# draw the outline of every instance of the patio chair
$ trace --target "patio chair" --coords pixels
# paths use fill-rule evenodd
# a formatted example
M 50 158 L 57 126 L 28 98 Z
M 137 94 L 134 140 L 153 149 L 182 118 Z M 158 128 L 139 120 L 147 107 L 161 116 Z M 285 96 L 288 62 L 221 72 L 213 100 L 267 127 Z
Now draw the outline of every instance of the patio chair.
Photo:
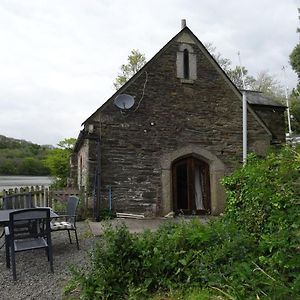
M 4 210 L 13 209 L 34 208 L 34 205 L 32 199 L 32 193 L 28 192 L 29 193 L 23 193 L 9 194 L 4 196 L 3 199 L 3 208 Z M 5 234 L 4 229 L 0 236 L 0 238 Z M 4 244 L 0 246 L 0 250 L 4 245 Z M 22 225 L 20 221 L 20 226 Z M 26 222 L 25 220 L 24 223 Z
M 5 228 L 6 252 L 6 264 L 7 268 L 10 268 L 12 264 L 13 279 L 17 280 L 15 254 L 17 252 L 40 249 L 44 248 L 46 251 L 47 257 L 50 264 L 50 269 L 53 274 L 53 260 L 51 236 L 50 221 L 50 208 L 33 208 L 31 209 L 25 209 L 12 212 L 9 215 L 9 224 Z
M 79 198 L 75 196 L 69 196 L 67 204 L 66 214 L 60 214 L 58 218 L 53 219 L 50 225 L 51 225 L 51 230 L 52 232 L 59 231 L 64 231 L 64 230 L 68 231 L 69 240 L 72 245 L 72 241 L 70 231 L 74 231 L 76 240 L 77 248 L 79 251 L 79 245 L 77 233 L 76 222 L 76 212 L 79 201 Z
M 27 193 L 9 194 L 4 196 L 3 199 L 3 209 L 18 209 L 29 208 L 33 208 L 34 206 L 32 199 L 32 193 L 29 192 Z

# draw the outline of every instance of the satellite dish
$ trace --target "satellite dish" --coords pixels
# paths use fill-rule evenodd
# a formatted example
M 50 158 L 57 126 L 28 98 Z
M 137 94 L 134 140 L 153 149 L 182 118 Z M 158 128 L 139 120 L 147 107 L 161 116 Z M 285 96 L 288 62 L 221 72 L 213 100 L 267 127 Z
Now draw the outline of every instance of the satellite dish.
M 126 110 L 127 109 L 129 109 L 134 105 L 135 101 L 133 96 L 126 94 L 120 94 L 114 99 L 114 103 L 118 108 Z

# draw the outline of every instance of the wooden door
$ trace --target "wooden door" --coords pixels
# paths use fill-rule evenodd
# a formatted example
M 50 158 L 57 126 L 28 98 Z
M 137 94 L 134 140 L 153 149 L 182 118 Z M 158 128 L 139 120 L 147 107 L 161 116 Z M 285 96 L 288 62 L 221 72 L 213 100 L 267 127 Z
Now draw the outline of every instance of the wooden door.
M 192 214 L 206 214 L 210 213 L 210 193 L 209 170 L 209 165 L 205 162 L 194 157 L 190 156 L 174 161 L 172 168 L 173 203 L 173 209 L 177 214 L 182 213 L 189 215 Z

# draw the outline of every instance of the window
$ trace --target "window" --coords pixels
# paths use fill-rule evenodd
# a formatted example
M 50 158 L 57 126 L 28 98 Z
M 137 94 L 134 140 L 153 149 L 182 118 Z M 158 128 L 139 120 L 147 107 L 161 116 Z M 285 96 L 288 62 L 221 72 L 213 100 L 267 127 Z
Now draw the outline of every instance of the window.
M 197 68 L 196 55 L 193 50 L 192 46 L 188 44 L 180 44 L 179 47 L 177 54 L 177 77 L 180 78 L 182 83 L 193 83 L 196 78 L 197 80 Z
M 189 53 L 187 49 L 185 49 L 183 53 L 183 67 L 184 79 L 189 79 L 190 75 L 189 77 Z

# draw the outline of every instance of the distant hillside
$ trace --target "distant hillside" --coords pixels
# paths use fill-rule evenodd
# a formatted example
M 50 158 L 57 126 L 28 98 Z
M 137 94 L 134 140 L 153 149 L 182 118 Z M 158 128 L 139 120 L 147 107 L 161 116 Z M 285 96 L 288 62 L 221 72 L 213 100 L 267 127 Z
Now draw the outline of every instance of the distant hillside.
M 0 135 L 0 175 L 23 175 L 40 176 L 49 175 L 49 169 L 44 165 L 44 160 L 49 150 L 53 148 L 52 146 L 48 145 L 43 145 L 43 146 L 30 142 L 23 140 L 16 139 Z
M 17 139 L 9 137 L 3 136 L 5 135 L 0 135 L 0 148 L 20 148 L 27 145 L 36 145 L 47 149 L 51 149 L 54 147 L 51 145 L 38 145 L 33 143 L 29 141 Z

